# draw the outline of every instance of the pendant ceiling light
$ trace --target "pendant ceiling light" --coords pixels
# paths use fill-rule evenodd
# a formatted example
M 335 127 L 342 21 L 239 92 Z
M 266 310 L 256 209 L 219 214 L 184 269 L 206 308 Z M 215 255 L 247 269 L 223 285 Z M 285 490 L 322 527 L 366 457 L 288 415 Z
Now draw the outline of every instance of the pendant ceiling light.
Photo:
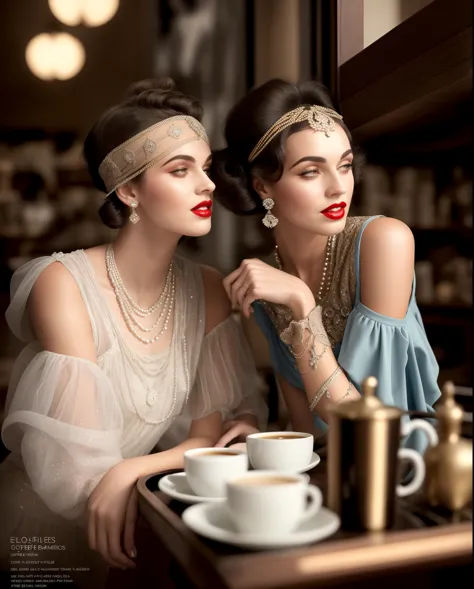
M 43 33 L 32 38 L 26 48 L 26 61 L 28 66 L 35 76 L 44 80 L 67 80 L 77 75 L 84 65 L 85 59 L 85 49 L 81 42 L 73 36 L 67 33 Z
M 69 26 L 76 26 L 82 24 L 91 27 L 101 26 L 111 20 L 117 11 L 119 4 L 119 0 L 48 0 L 50 9 L 56 18 L 63 23 Z

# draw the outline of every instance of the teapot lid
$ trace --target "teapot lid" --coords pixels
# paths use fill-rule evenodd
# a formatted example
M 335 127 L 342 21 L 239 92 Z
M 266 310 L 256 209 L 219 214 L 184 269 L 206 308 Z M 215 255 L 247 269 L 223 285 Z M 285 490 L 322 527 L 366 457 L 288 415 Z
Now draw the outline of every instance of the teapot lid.
M 396 407 L 384 405 L 374 394 L 379 383 L 374 376 L 370 376 L 362 382 L 362 394 L 360 398 L 335 405 L 330 409 L 331 413 L 337 417 L 352 420 L 372 419 L 383 420 L 396 419 L 401 417 L 402 411 Z
M 455 400 L 455 384 L 451 381 L 446 381 L 443 387 L 442 392 L 441 402 L 436 405 L 436 416 L 438 419 L 438 427 L 442 432 L 451 433 L 459 433 L 461 429 L 461 425 L 463 420 L 464 412 L 462 408 Z

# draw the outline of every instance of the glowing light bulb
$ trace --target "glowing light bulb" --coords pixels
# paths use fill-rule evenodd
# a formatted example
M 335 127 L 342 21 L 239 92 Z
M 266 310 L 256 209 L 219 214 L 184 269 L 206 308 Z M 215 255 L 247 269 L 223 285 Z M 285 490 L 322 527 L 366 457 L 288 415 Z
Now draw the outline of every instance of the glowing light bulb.
M 82 44 L 78 39 L 67 33 L 43 33 L 31 39 L 26 48 L 25 56 L 27 64 L 34 75 L 43 80 L 67 80 L 77 75 L 82 68 L 85 62 L 85 50 Z
M 94 27 L 103 25 L 113 18 L 118 9 L 119 4 L 119 0 L 48 0 L 50 9 L 56 18 L 68 26 L 76 26 L 82 23 L 87 26 Z

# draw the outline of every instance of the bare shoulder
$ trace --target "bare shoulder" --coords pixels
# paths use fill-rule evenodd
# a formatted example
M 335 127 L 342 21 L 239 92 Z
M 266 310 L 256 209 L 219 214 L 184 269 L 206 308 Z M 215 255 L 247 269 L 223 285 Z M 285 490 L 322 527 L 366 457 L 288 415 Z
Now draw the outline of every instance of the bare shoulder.
M 362 303 L 380 314 L 402 319 L 405 316 L 412 289 L 414 270 L 414 256 L 415 246 L 412 232 L 407 225 L 396 219 L 383 217 L 375 219 L 368 224 L 362 236 L 360 254 L 360 267 L 361 295 Z
M 44 349 L 57 353 L 75 356 L 95 361 L 96 357 L 92 334 L 92 330 L 88 314 L 78 286 L 73 276 L 64 265 L 59 262 L 53 262 L 39 276 L 34 285 L 28 301 L 28 312 L 34 333 Z
M 385 217 L 381 217 L 375 219 L 368 224 L 362 236 L 361 248 L 369 249 L 374 246 L 378 246 L 397 249 L 413 247 L 414 241 L 412 232 L 406 224 L 397 219 Z
M 88 248 L 84 250 L 84 252 L 93 264 L 98 266 L 104 263 L 105 257 L 106 252 L 108 244 L 100 245 Z
M 202 276 L 204 289 L 206 312 L 206 333 L 208 333 L 218 325 L 229 317 L 231 313 L 231 304 L 223 285 L 223 275 L 216 269 L 206 265 L 200 265 Z

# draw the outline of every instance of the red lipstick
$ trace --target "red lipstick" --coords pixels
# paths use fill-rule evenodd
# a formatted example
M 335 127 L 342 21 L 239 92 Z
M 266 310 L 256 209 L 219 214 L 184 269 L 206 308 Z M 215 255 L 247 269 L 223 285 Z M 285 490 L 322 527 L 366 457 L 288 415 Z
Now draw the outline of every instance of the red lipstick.
M 343 218 L 345 214 L 346 203 L 342 202 L 331 205 L 322 211 L 321 213 L 331 220 L 339 220 Z
M 211 200 L 205 200 L 207 201 L 203 201 L 197 205 L 192 209 L 191 210 L 195 215 L 200 217 L 203 218 L 207 218 L 211 217 L 212 213 L 212 204 L 213 204 Z

